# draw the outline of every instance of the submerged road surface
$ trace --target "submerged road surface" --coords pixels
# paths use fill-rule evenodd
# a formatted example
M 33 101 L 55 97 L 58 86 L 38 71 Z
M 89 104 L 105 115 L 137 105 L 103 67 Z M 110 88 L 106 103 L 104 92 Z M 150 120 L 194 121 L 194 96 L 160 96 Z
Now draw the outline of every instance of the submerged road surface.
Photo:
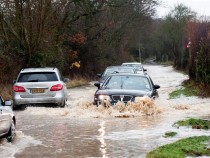
M 38 107 L 29 107 L 22 111 L 15 111 L 17 122 L 17 137 L 13 143 L 7 143 L 5 139 L 0 141 L 0 158 L 31 158 L 35 157 L 46 158 L 93 158 L 104 157 L 126 158 L 124 157 L 141 158 L 146 157 L 146 153 L 161 145 L 173 142 L 179 139 L 191 136 L 200 135 L 209 135 L 208 131 L 185 128 L 176 128 L 171 126 L 175 121 L 189 117 L 210 118 L 210 99 L 203 99 L 195 97 L 183 97 L 175 99 L 168 99 L 168 94 L 174 90 L 180 88 L 182 81 L 186 80 L 188 76 L 175 71 L 169 65 L 168 67 L 153 65 L 144 65 L 155 84 L 159 84 L 161 87 L 159 90 L 159 98 L 154 103 L 153 112 L 148 115 L 143 111 L 124 111 L 114 108 L 110 108 L 106 109 L 102 107 L 97 108 L 91 104 L 93 100 L 93 96 L 96 89 L 91 82 L 90 86 L 69 89 L 68 104 L 66 108 Z M 178 133 L 174 138 L 165 138 L 164 135 L 168 131 L 174 131 Z

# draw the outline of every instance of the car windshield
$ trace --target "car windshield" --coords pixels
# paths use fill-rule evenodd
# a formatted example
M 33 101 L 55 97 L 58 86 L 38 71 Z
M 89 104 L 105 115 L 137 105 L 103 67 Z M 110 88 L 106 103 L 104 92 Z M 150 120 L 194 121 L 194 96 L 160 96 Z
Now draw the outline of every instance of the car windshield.
M 142 65 L 140 64 L 122 64 L 123 66 L 127 66 L 135 68 L 139 70 L 142 70 Z
M 148 79 L 149 78 L 147 78 L 143 76 L 137 76 L 122 75 L 118 76 L 112 76 L 104 83 L 103 87 L 106 89 L 119 89 L 136 90 L 147 90 L 147 91 L 151 90 L 151 85 Z
M 132 68 L 122 67 L 118 67 L 120 68 L 110 68 L 106 69 L 103 75 L 104 76 L 111 75 L 109 74 L 116 73 L 134 73 L 134 69 Z
M 55 73 L 56 72 L 35 72 L 31 73 L 21 73 L 17 81 L 18 82 L 45 82 L 54 81 L 58 81 L 58 79 Z

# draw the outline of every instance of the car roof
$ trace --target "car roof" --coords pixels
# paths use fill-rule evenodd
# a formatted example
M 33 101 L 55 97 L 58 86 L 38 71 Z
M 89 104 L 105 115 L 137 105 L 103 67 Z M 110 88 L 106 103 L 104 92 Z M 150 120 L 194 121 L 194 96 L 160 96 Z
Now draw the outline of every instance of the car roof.
M 122 63 L 122 65 L 125 64 L 137 64 L 141 65 L 143 63 L 137 62 L 125 62 L 127 63 Z
M 144 77 L 148 77 L 148 75 L 146 74 L 142 74 L 144 73 L 139 74 L 133 73 L 135 74 L 131 73 L 116 73 L 108 75 L 111 76 L 137 76 Z
M 120 65 L 118 66 L 109 66 L 105 69 L 114 68 L 122 68 L 131 69 L 131 67 L 129 67 Z
M 21 73 L 34 72 L 53 72 L 58 71 L 58 69 L 54 67 L 44 67 L 42 68 L 25 68 L 21 70 Z
M 136 69 L 134 67 L 122 66 L 110 66 L 106 68 L 104 72 L 104 73 L 110 70 L 120 71 L 127 70 L 132 70 L 134 73 Z M 122 73 L 124 72 L 119 72 Z M 127 71 L 126 73 L 128 73 Z

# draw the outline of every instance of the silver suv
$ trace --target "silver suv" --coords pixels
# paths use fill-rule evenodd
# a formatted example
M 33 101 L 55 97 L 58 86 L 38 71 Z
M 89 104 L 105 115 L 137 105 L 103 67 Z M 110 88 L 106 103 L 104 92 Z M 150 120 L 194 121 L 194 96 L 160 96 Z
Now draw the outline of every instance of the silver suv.
M 21 108 L 25 108 L 27 104 L 28 105 L 39 104 L 53 104 L 57 105 L 64 108 L 67 100 L 67 93 L 66 82 L 70 81 L 66 77 L 63 81 L 62 79 L 59 70 L 56 68 L 27 68 L 21 70 L 17 78 L 18 79 L 14 81 L 13 92 L 13 107 L 14 109 Z

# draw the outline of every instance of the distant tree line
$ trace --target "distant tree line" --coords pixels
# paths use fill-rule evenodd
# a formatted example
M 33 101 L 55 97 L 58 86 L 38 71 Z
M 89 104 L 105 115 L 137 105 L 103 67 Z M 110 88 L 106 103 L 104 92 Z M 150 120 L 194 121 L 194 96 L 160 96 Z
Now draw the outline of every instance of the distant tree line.
M 175 69 L 186 71 L 189 75 L 190 80 L 196 81 L 200 84 L 204 84 L 204 88 L 209 87 L 210 79 L 210 17 L 205 16 L 201 17 L 198 17 L 195 12 L 192 11 L 187 7 L 181 4 L 179 4 L 173 8 L 165 18 L 159 19 L 154 20 L 155 30 L 151 38 L 153 42 L 152 51 L 155 55 L 157 57 L 157 61 L 161 61 L 164 62 L 168 61 L 172 61 Z
M 103 71 L 106 66 L 113 65 L 118 65 L 126 61 L 139 61 L 141 56 L 142 63 L 146 59 L 151 58 L 161 62 L 173 62 L 174 68 L 186 71 L 191 79 L 208 85 L 210 81 L 210 20 L 206 17 L 197 17 L 196 13 L 192 11 L 186 6 L 179 4 L 170 11 L 167 16 L 159 19 L 155 17 L 156 9 L 159 0 L 38 0 L 0 0 L 0 83 L 11 82 L 22 68 L 31 67 L 58 67 L 64 75 L 69 76 L 80 75 L 84 77 L 94 77 L 96 73 Z
M 152 17 L 155 13 L 155 8 L 158 3 L 154 0 L 68 0 L 0 0 L 0 64 L 1 68 L 0 73 L 1 77 L 0 82 L 5 82 L 15 78 L 21 68 L 32 67 L 57 67 L 62 70 L 64 75 L 72 75 L 77 74 L 84 76 L 92 76 L 101 71 L 108 65 L 117 65 L 124 61 L 131 61 L 136 59 L 128 52 L 138 44 L 141 36 L 147 36 L 152 22 Z

